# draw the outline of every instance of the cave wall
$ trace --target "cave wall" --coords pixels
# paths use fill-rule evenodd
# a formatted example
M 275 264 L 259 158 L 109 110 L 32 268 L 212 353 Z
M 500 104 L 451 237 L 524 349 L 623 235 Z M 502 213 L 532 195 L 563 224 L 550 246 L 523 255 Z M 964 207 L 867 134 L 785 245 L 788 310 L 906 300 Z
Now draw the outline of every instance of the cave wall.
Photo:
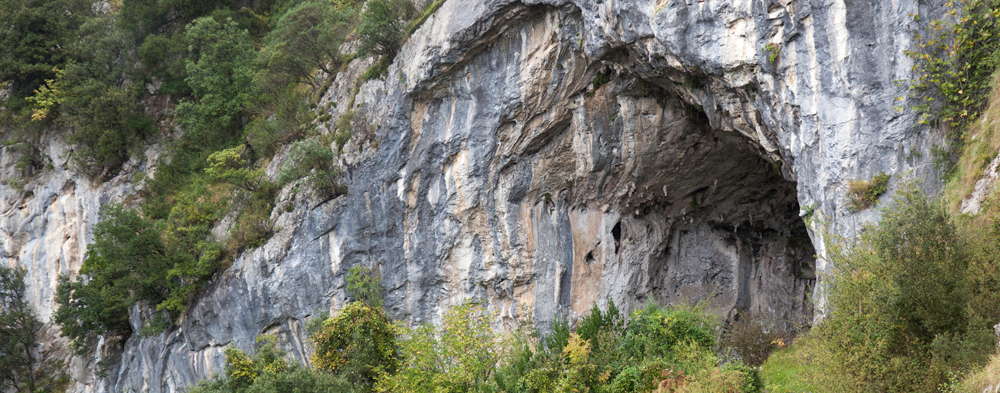
M 893 174 L 893 187 L 908 176 L 934 184 L 929 151 L 934 139 L 916 125 L 911 111 L 896 111 L 894 98 L 904 93 L 893 81 L 909 77 L 908 39 L 918 28 L 909 13 L 934 13 L 937 2 L 772 1 L 654 0 L 448 0 L 406 43 L 384 79 L 365 82 L 352 101 L 353 83 L 371 61 L 355 60 L 333 84 L 323 102 L 339 103 L 331 115 L 354 111 L 355 134 L 339 157 L 349 194 L 323 204 L 285 188 L 273 216 L 279 232 L 262 247 L 244 253 L 216 279 L 174 329 L 150 337 L 133 336 L 122 344 L 102 342 L 96 355 L 72 358 L 73 392 L 176 392 L 223 369 L 223 350 L 228 344 L 249 350 L 258 334 L 274 334 L 292 355 L 305 362 L 309 349 L 303 326 L 307 318 L 343 305 L 344 272 L 358 263 L 380 269 L 391 315 L 415 323 L 437 321 L 449 306 L 472 300 L 487 304 L 499 329 L 526 322 L 543 327 L 555 318 L 580 316 L 594 304 L 611 300 L 628 310 L 649 301 L 702 304 L 727 319 L 754 315 L 779 328 L 801 328 L 823 312 L 824 236 L 854 237 L 861 223 L 876 219 L 878 211 L 850 212 L 843 197 L 847 181 L 884 172 Z M 129 197 L 133 176 L 155 162 L 156 146 L 128 164 L 122 175 L 97 185 L 72 174 L 66 145 L 54 136 L 47 152 L 55 168 L 30 180 L 28 192 L 0 187 L 2 262 L 27 266 L 32 302 L 47 319 L 58 274 L 77 272 L 100 206 Z M 131 317 L 136 331 L 146 310 L 136 307 Z M 768 43 L 781 48 L 776 62 L 769 61 Z M 3 172 L 10 174 L 14 163 L 0 156 Z M 267 170 L 274 176 L 281 156 Z

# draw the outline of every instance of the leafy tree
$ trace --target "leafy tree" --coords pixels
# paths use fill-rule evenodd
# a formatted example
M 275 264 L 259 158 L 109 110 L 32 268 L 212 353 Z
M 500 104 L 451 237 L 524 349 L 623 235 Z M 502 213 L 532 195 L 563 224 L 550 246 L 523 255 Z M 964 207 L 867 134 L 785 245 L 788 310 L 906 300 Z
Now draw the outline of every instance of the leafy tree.
M 114 334 L 124 336 L 131 334 L 131 329 L 128 319 L 128 309 L 137 302 L 144 301 L 155 304 L 163 300 L 169 289 L 167 274 L 172 264 L 160 237 L 160 233 L 149 221 L 138 215 L 136 211 L 117 206 L 111 206 L 102 212 L 101 220 L 95 227 L 94 234 L 95 240 L 89 247 L 79 277 L 74 280 L 62 278 L 57 290 L 57 302 L 59 306 L 53 318 L 61 327 L 64 335 L 72 339 L 78 349 L 83 349 L 89 338 L 96 334 Z
M 262 169 L 251 169 L 249 161 L 246 157 L 246 147 L 242 145 L 235 147 L 221 150 L 213 153 L 208 156 L 208 167 L 205 171 L 208 176 L 214 180 L 227 183 L 249 192 L 255 192 L 265 186 L 266 178 Z
M 80 28 L 81 38 L 71 45 L 74 60 L 66 65 L 63 73 L 52 83 L 62 93 L 57 108 L 59 122 L 72 130 L 69 139 L 75 146 L 74 159 L 79 169 L 92 176 L 111 177 L 128 158 L 130 149 L 152 133 L 154 126 L 152 119 L 146 114 L 140 99 L 141 87 L 127 80 L 132 69 L 121 55 L 130 51 L 124 32 L 118 28 L 113 17 L 105 15 L 91 19 Z
M 345 187 L 339 183 L 340 173 L 334 162 L 334 154 L 330 147 L 321 143 L 314 137 L 296 142 L 290 150 L 287 160 L 283 165 L 278 181 L 284 184 L 300 179 L 305 178 L 308 185 L 322 198 L 333 198 L 346 192 Z
M 382 291 L 383 291 L 381 282 L 375 270 L 361 265 L 356 265 L 348 269 L 346 278 L 347 286 L 346 291 L 348 296 L 353 300 L 362 302 L 376 309 L 382 309 L 384 301 Z
M 84 20 L 91 15 L 90 1 L 81 0 L 1 0 L 0 5 L 0 46 L 0 81 L 12 81 L 14 96 L 23 97 L 28 95 L 41 84 L 43 80 L 53 78 L 55 69 L 63 67 L 70 57 L 68 50 L 70 40 L 74 39 L 76 31 Z
M 359 54 L 364 56 L 369 55 L 381 56 L 389 59 L 393 58 L 399 50 L 405 38 L 407 22 L 414 14 L 413 4 L 408 0 L 368 0 L 366 4 L 357 28 L 357 33 L 360 40 Z
M 398 371 L 379 379 L 375 387 L 377 392 L 407 392 L 420 393 L 477 392 L 490 391 L 493 384 L 493 375 L 503 355 L 500 339 L 492 330 L 486 315 L 480 307 L 473 305 L 463 305 L 449 310 L 445 316 L 442 326 L 438 332 L 431 325 L 425 325 L 408 332 L 400 342 L 400 362 Z
M 350 1 L 334 3 L 328 0 L 311 0 L 296 4 L 278 18 L 275 27 L 265 36 L 265 44 L 258 57 L 261 71 L 258 75 L 258 82 L 270 91 L 279 91 L 300 83 L 310 84 L 315 91 L 320 89 L 323 75 L 317 75 L 316 70 L 320 70 L 327 76 L 335 74 L 345 57 L 339 50 L 353 30 L 358 11 L 357 6 Z
M 11 268 L 0 266 L 0 385 L 19 393 L 46 393 L 59 391 L 68 380 L 62 370 L 62 363 L 39 350 L 38 339 L 45 326 L 35 316 L 26 298 L 26 288 L 24 282 L 25 270 L 21 268 Z
M 245 121 L 245 113 L 255 93 L 253 83 L 255 50 L 248 32 L 231 19 L 219 20 L 212 17 L 203 17 L 196 20 L 186 29 L 185 38 L 188 43 L 190 60 L 186 63 L 186 81 L 193 93 L 192 99 L 182 101 L 177 107 L 177 116 L 186 133 L 183 144 L 185 148 L 201 151 L 219 149 L 235 138 Z
M 317 369 L 333 373 L 358 386 L 364 386 L 370 389 L 378 375 L 395 371 L 397 361 L 396 330 L 382 309 L 359 302 L 352 302 L 343 308 L 336 316 L 325 321 L 319 331 L 312 336 L 317 350 L 313 356 L 313 363 Z

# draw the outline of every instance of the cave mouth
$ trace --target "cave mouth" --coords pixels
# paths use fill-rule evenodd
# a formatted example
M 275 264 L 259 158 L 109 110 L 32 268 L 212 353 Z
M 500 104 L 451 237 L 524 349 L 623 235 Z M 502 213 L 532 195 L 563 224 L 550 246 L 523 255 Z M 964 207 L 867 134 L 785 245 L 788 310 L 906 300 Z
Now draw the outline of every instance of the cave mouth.
M 648 241 L 655 244 L 657 252 L 649 254 L 646 291 L 636 294 L 638 299 L 667 303 L 699 304 L 724 317 L 728 323 L 748 319 L 758 321 L 769 329 L 793 332 L 807 327 L 813 319 L 811 296 L 815 282 L 815 251 L 800 212 L 795 182 L 783 176 L 780 162 L 773 161 L 750 139 L 736 132 L 713 129 L 701 111 L 687 108 L 682 133 L 670 143 L 656 144 L 662 148 L 643 180 L 644 188 L 660 192 L 640 193 L 626 202 L 622 221 L 613 228 L 614 238 L 655 234 Z M 648 252 L 641 247 L 628 250 L 630 242 L 624 242 L 620 256 L 630 260 L 629 252 Z M 676 135 L 675 130 L 665 130 L 666 135 Z
M 770 330 L 794 332 L 808 327 L 813 319 L 812 291 L 815 285 L 815 252 L 798 203 L 796 184 L 782 169 L 784 164 L 763 150 L 758 142 L 736 131 L 714 128 L 702 109 L 683 101 L 679 95 L 639 80 L 626 78 L 609 83 L 590 99 L 586 109 L 597 133 L 606 132 L 594 140 L 621 144 L 628 151 L 619 153 L 603 169 L 613 173 L 626 169 L 628 176 L 611 176 L 603 185 L 607 194 L 619 195 L 610 202 L 620 218 L 605 224 L 609 262 L 642 267 L 623 269 L 621 297 L 634 306 L 652 301 L 663 304 L 697 304 L 724 318 L 727 323 L 749 319 L 758 321 Z M 629 193 L 613 192 L 625 188 Z M 602 124 L 604 118 L 613 119 Z

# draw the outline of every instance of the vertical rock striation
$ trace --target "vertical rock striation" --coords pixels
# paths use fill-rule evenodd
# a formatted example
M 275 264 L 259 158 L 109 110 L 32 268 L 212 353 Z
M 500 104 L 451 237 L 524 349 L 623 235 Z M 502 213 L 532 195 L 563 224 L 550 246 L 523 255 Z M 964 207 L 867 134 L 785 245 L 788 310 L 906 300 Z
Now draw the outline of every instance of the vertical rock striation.
M 471 300 L 484 302 L 495 314 L 498 328 L 529 321 L 543 327 L 556 318 L 574 318 L 608 299 L 628 309 L 646 302 L 700 303 L 726 318 L 758 317 L 781 329 L 805 326 L 822 311 L 823 245 L 827 235 L 853 237 L 862 222 L 877 218 L 875 211 L 850 213 L 843 195 L 847 181 L 890 172 L 894 185 L 906 176 L 933 181 L 928 150 L 935 140 L 915 125 L 913 113 L 894 109 L 895 98 L 906 94 L 894 81 L 910 78 L 910 62 L 903 53 L 917 27 L 908 14 L 934 12 L 917 1 L 515 0 L 448 0 L 409 40 L 384 79 L 366 82 L 352 101 L 352 77 L 365 68 L 358 59 L 339 78 L 324 100 L 340 103 L 334 117 L 353 110 L 355 134 L 340 157 L 349 194 L 320 204 L 285 190 L 279 198 L 295 207 L 271 212 L 279 231 L 265 246 L 244 253 L 210 286 L 174 329 L 152 337 L 132 336 L 121 348 L 104 351 L 105 374 L 95 373 L 98 359 L 74 360 L 75 392 L 175 392 L 221 370 L 225 345 L 250 348 L 258 334 L 273 333 L 293 355 L 306 360 L 305 319 L 343 303 L 344 272 L 355 264 L 379 267 L 391 315 L 413 322 L 436 321 L 447 307 Z M 127 197 L 139 160 L 113 181 L 91 185 L 75 178 L 60 159 L 67 152 L 53 146 L 48 153 L 57 168 L 29 182 L 27 194 L 8 187 L 0 189 L 3 261 L 29 267 L 33 302 L 45 317 L 50 316 L 56 275 L 77 271 L 100 205 Z M 133 322 L 138 329 L 142 310 L 135 308 Z M 12 173 L 13 164 L 4 160 L 4 174 Z

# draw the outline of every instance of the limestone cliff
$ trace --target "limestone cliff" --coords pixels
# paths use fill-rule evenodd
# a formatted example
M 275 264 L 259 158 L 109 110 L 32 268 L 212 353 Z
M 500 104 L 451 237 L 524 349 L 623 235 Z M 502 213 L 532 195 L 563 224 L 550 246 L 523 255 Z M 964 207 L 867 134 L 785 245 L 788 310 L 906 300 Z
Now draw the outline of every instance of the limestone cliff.
M 470 300 L 485 302 L 496 315 L 498 328 L 526 322 L 543 325 L 557 317 L 574 317 L 609 299 L 628 309 L 646 302 L 702 302 L 722 316 L 753 315 L 785 329 L 806 326 L 822 311 L 823 245 L 828 236 L 852 237 L 863 222 L 877 218 L 877 210 L 850 212 L 845 199 L 846 182 L 888 172 L 893 187 L 910 177 L 935 185 L 929 151 L 936 138 L 894 101 L 906 91 L 895 82 L 910 78 L 910 61 L 904 54 L 918 28 L 909 14 L 934 14 L 929 2 L 817 0 L 448 0 L 406 43 L 384 79 L 365 82 L 355 94 L 353 80 L 366 68 L 365 60 L 357 60 L 340 75 L 323 101 L 336 103 L 331 122 L 351 110 L 356 131 L 340 157 L 349 194 L 321 203 L 285 190 L 272 216 L 280 231 L 262 247 L 245 253 L 217 278 L 174 329 L 152 337 L 131 336 L 122 349 L 104 347 L 98 357 L 72 359 L 73 392 L 176 392 L 221 370 L 226 345 L 250 348 L 258 334 L 275 333 L 292 355 L 306 359 L 305 319 L 343 303 L 344 272 L 357 263 L 379 268 L 391 316 L 414 322 L 435 321 L 447 307 Z M 44 154 L 53 164 L 20 189 L 0 187 L 0 262 L 27 267 L 32 303 L 46 320 L 51 314 L 57 276 L 78 271 L 101 205 L 130 197 L 135 177 L 155 161 L 155 145 L 111 181 L 97 184 L 73 173 L 66 161 L 67 145 L 53 136 Z M 15 171 L 8 154 L 0 159 L 5 174 Z M 143 310 L 132 312 L 136 327 Z

